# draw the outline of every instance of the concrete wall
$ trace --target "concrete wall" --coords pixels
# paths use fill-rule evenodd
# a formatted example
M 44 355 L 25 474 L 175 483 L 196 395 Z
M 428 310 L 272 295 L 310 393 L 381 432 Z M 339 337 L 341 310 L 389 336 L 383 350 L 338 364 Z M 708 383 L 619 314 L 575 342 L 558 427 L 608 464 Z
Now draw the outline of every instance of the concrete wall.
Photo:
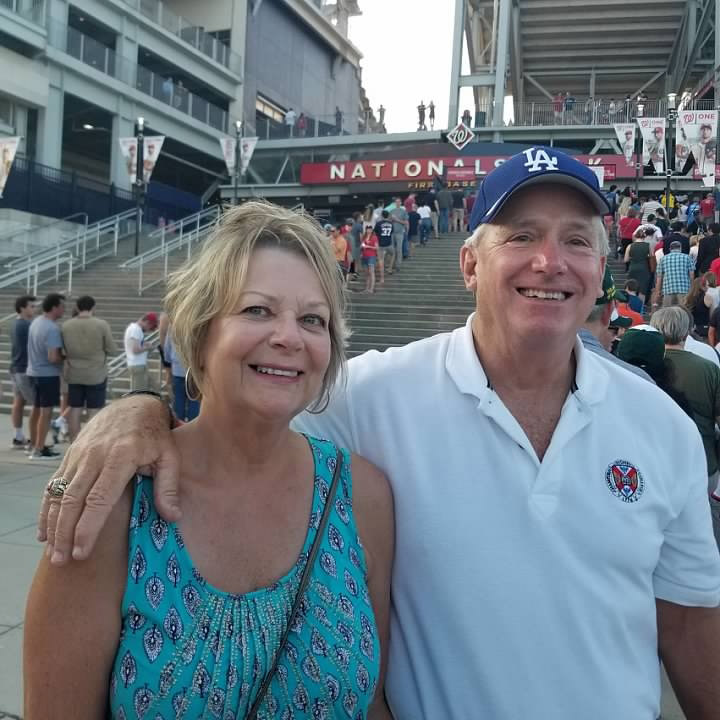
M 314 117 L 324 116 L 324 121 L 332 123 L 336 105 L 340 107 L 347 119 L 357 116 L 360 91 L 359 71 L 350 62 L 336 62 L 336 55 L 322 39 L 303 25 L 277 0 L 264 0 L 256 16 L 248 16 L 245 83 L 245 118 L 254 125 L 256 94 L 260 93 L 282 107 L 294 109 Z

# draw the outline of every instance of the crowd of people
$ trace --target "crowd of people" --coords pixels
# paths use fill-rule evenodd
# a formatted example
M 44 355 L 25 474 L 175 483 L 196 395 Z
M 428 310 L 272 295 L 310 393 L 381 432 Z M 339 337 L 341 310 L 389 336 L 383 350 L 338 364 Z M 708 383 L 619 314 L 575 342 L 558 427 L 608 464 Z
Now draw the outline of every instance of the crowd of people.
M 62 455 L 56 446 L 64 441 L 73 441 L 80 431 L 82 418 L 89 420 L 106 405 L 108 378 L 108 361 L 119 352 L 108 322 L 96 316 L 96 300 L 90 295 L 79 296 L 72 309 L 70 318 L 61 323 L 66 309 L 66 297 L 58 293 L 50 293 L 40 301 L 33 295 L 22 295 L 15 300 L 16 316 L 9 328 L 11 345 L 10 378 L 13 396 L 11 415 L 14 433 L 11 448 L 27 452 L 30 459 L 56 458 Z M 182 370 L 173 348 L 165 313 L 149 312 L 127 326 L 123 343 L 131 390 L 161 389 L 148 368 L 148 353 L 156 348 L 146 346 L 147 335 L 161 325 L 159 348 L 168 386 L 178 418 L 191 420 L 198 414 L 197 403 L 188 398 Z M 24 427 L 25 408 L 30 408 L 26 434 Z M 180 374 L 183 383 L 177 382 L 176 373 Z M 47 444 L 50 432 L 54 442 Z
M 363 212 L 357 211 L 343 222 L 325 223 L 324 228 L 330 242 L 347 289 L 373 293 L 385 283 L 385 276 L 401 272 L 403 262 L 413 259 L 417 247 L 424 247 L 441 233 L 466 232 L 475 197 L 460 189 L 452 190 L 445 187 L 438 191 L 432 190 L 421 194 L 411 193 L 406 198 L 394 197 L 388 205 L 381 198 L 374 204 L 367 205 Z

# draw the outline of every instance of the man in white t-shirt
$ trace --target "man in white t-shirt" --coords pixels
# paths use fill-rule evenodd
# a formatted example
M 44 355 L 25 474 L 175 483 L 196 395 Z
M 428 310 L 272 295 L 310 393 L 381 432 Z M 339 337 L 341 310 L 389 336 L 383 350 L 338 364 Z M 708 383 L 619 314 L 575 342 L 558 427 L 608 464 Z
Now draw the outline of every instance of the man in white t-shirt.
M 132 322 L 127 326 L 124 336 L 124 345 L 128 370 L 131 382 L 131 391 L 156 389 L 156 384 L 149 374 L 147 365 L 148 349 L 145 345 L 145 334 L 153 331 L 158 327 L 157 313 L 151 312 L 144 315 L 136 322 Z
M 556 149 L 532 146 L 488 174 L 478 192 L 460 262 L 465 285 L 476 297 L 476 309 L 463 328 L 381 353 L 371 351 L 350 361 L 347 383 L 338 386 L 325 413 L 300 416 L 297 428 L 332 439 L 370 458 L 393 482 L 396 538 L 386 696 L 395 720 L 539 719 L 566 720 L 656 720 L 660 713 L 660 655 L 688 717 L 715 718 L 720 704 L 720 687 L 715 680 L 720 664 L 720 557 L 712 534 L 703 446 L 694 424 L 664 391 L 585 349 L 575 335 L 600 295 L 608 248 L 602 218 L 609 210 L 592 170 Z M 83 475 L 67 478 L 80 505 L 95 477 L 104 473 L 92 507 L 84 510 L 84 530 L 93 538 L 142 458 L 165 468 L 155 481 L 156 506 L 169 518 L 177 518 L 171 498 L 183 498 L 172 472 L 179 465 L 164 407 L 151 397 L 118 402 L 95 418 L 69 451 L 68 470 L 83 455 Z M 108 470 L 102 459 L 120 443 L 124 464 Z M 73 519 L 59 537 L 73 537 Z M 636 417 L 652 417 L 652 424 L 638 424 Z

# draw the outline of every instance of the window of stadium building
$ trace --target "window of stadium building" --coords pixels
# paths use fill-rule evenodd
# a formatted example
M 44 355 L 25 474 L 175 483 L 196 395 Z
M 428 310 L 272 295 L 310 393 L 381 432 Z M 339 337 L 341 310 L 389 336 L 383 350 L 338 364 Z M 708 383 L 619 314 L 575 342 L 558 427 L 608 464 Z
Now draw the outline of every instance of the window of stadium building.
M 283 122 L 285 112 L 278 106 L 262 96 L 258 95 L 256 99 L 256 111 L 261 114 L 277 122 Z
M 8 98 L 0 97 L 0 123 L 9 126 L 13 126 L 13 112 L 14 108 L 13 105 Z

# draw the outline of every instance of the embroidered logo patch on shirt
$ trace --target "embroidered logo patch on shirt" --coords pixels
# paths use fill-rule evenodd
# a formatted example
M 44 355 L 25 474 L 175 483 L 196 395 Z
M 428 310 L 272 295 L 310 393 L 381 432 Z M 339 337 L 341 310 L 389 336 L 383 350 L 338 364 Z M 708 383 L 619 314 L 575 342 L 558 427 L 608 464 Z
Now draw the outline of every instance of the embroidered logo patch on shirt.
M 644 490 L 644 479 L 639 469 L 627 460 L 616 460 L 609 465 L 606 471 L 606 481 L 611 493 L 626 503 L 633 503 L 638 501 L 642 495 Z

